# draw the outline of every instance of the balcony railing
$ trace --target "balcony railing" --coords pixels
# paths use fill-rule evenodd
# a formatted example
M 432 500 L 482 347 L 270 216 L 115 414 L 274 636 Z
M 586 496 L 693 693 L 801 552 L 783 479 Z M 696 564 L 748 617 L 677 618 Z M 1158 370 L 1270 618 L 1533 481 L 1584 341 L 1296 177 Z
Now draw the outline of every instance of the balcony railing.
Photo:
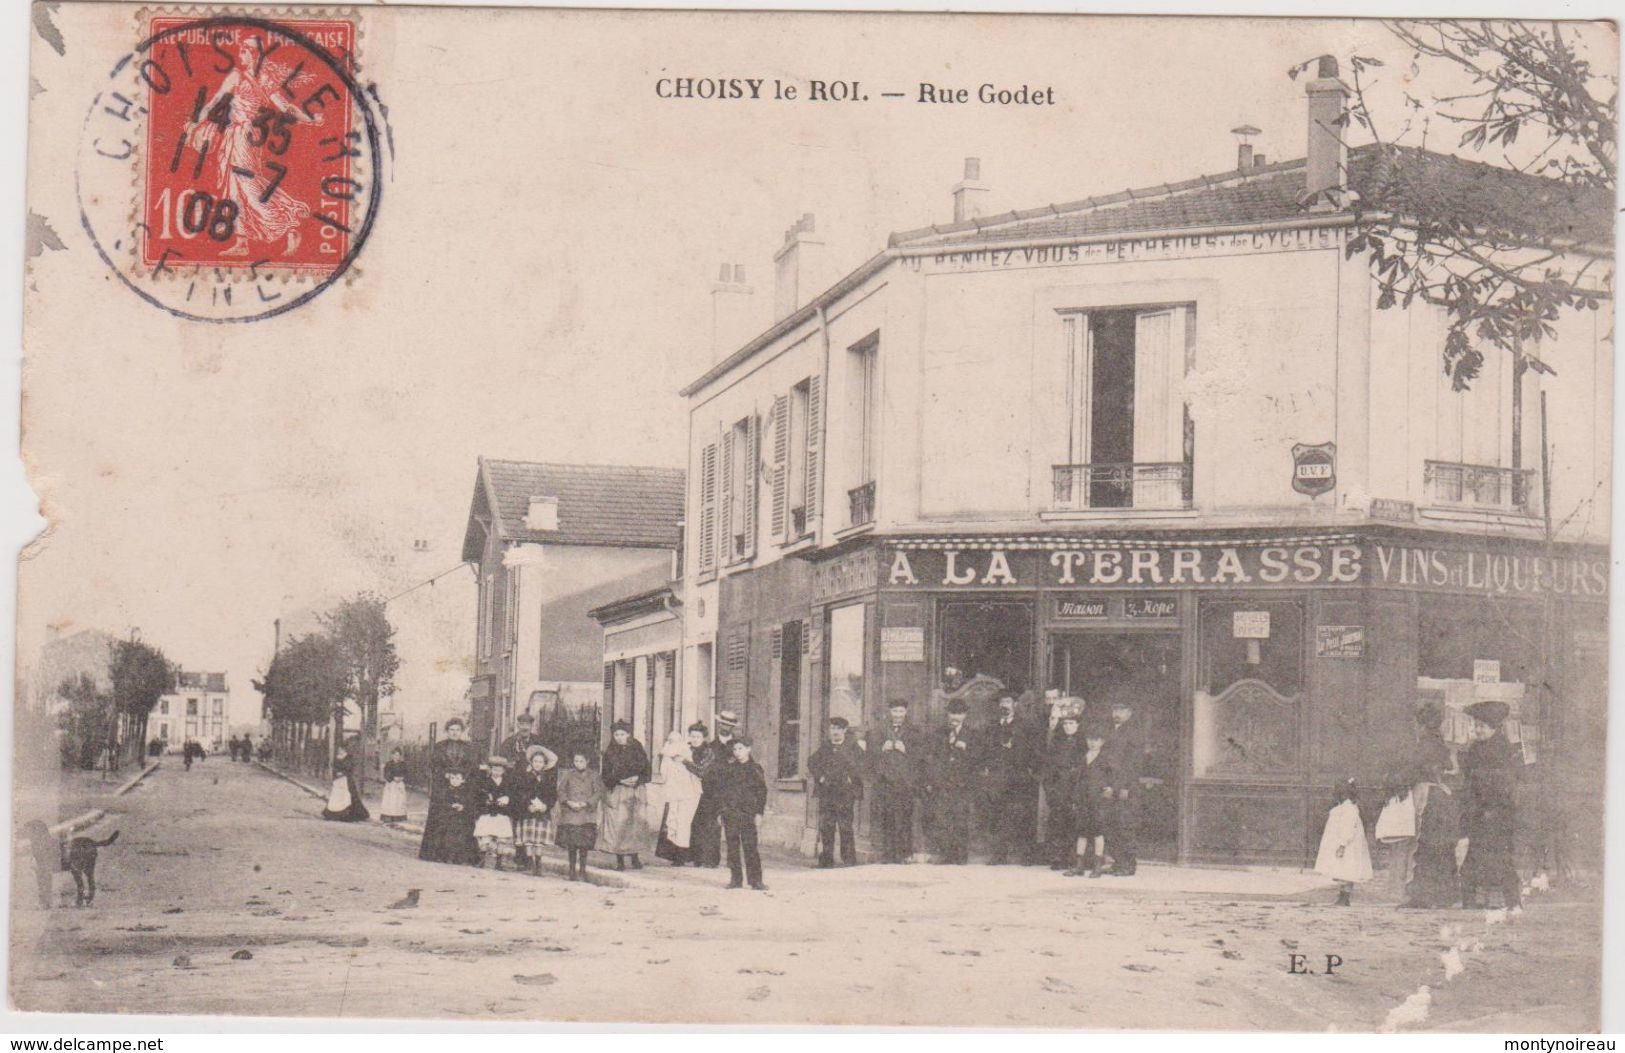
M 1055 465 L 1053 469 L 1054 508 L 1059 511 L 1124 508 L 1160 510 L 1190 509 L 1192 503 L 1191 466 L 1183 462 L 1147 462 L 1068 465 Z
M 875 514 L 875 483 L 871 481 L 848 491 L 849 505 L 849 526 L 857 527 L 873 523 Z
M 1428 460 L 1424 462 L 1424 485 L 1429 501 L 1434 505 L 1528 513 L 1534 477 L 1534 470 Z

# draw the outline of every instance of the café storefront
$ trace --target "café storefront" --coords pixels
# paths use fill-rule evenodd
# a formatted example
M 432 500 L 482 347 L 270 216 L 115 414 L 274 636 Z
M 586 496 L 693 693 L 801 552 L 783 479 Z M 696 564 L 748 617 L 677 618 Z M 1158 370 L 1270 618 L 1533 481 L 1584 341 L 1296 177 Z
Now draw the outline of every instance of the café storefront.
M 1504 698 L 1517 716 L 1512 729 L 1530 765 L 1556 749 L 1551 698 L 1567 699 L 1571 735 L 1606 707 L 1600 659 L 1588 661 L 1576 641 L 1606 639 L 1607 561 L 1602 551 L 1384 529 L 1355 531 L 1269 531 L 1101 536 L 951 534 L 870 539 L 812 564 L 812 717 L 819 727 L 831 715 L 874 727 L 891 697 L 909 698 L 919 721 L 935 725 L 953 696 L 971 702 L 974 721 L 988 719 L 996 692 L 1016 692 L 1029 720 L 1047 720 L 1046 696 L 1074 694 L 1103 707 L 1116 697 L 1132 697 L 1148 743 L 1144 846 L 1147 857 L 1186 861 L 1299 864 L 1312 853 L 1334 781 L 1351 775 L 1376 789 L 1413 750 L 1418 705 L 1435 699 L 1453 716 L 1479 697 Z M 1465 727 L 1447 721 L 1446 733 L 1464 739 Z

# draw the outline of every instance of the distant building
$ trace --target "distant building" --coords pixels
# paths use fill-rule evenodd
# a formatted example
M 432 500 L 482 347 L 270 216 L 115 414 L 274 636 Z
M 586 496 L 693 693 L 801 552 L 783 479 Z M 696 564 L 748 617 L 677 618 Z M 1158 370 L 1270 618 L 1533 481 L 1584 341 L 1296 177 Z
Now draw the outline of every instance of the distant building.
M 607 740 L 611 722 L 624 719 L 633 725 L 633 735 L 645 743 L 652 754 L 671 730 L 684 727 L 679 686 L 681 679 L 678 663 L 682 645 L 681 582 L 670 582 L 652 590 L 621 596 L 588 612 L 603 628 L 603 704 L 602 711 L 603 737 Z
M 225 672 L 195 672 L 182 670 L 178 672 L 175 689 L 161 696 L 149 719 L 148 735 L 176 748 L 187 739 L 193 739 L 212 749 L 223 749 L 230 730 L 230 692 Z
M 111 691 L 110 669 L 113 645 L 118 641 L 113 635 L 98 629 L 87 629 L 67 635 L 55 634 L 41 649 L 39 657 L 26 679 L 28 688 L 26 704 L 30 709 L 48 714 L 54 714 L 66 703 L 59 690 L 65 682 L 75 681 L 82 675 L 89 676 L 101 691 Z
M 480 458 L 461 555 L 479 571 L 474 666 L 469 695 L 472 739 L 490 745 L 511 732 L 516 713 L 554 703 L 597 704 L 603 697 L 601 631 L 587 612 L 611 599 L 664 585 L 675 575 L 680 545 L 684 479 L 682 470 L 640 467 L 562 465 Z

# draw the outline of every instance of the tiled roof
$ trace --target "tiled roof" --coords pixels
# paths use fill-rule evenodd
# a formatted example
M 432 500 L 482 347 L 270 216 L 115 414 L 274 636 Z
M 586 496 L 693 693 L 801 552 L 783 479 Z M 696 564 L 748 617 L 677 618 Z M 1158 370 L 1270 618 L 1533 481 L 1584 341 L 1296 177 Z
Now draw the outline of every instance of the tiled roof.
M 972 245 L 998 242 L 1071 238 L 1134 232 L 1264 223 L 1304 217 L 1308 208 L 1302 201 L 1304 160 L 1300 159 L 1226 173 L 1039 208 L 895 234 L 889 243 L 895 248 Z M 1587 243 L 1610 244 L 1613 230 L 1612 200 L 1603 192 L 1487 164 L 1412 148 L 1369 145 L 1350 151 L 1349 185 L 1359 196 L 1356 209 L 1409 213 L 1419 204 L 1450 206 L 1481 226 L 1536 237 L 1572 238 Z
M 481 458 L 482 477 L 495 508 L 499 532 L 504 539 L 559 544 L 675 548 L 679 544 L 684 498 L 685 473 L 680 469 L 622 466 L 563 465 Z M 525 524 L 531 497 L 555 497 L 558 501 L 558 530 L 533 531 Z

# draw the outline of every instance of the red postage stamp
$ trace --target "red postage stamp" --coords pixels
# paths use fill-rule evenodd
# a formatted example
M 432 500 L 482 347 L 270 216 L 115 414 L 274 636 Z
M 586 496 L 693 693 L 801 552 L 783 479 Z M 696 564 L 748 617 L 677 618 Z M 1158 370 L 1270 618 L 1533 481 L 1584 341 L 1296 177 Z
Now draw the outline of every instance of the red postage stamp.
M 249 20 L 154 17 L 150 24 L 151 44 L 138 69 L 149 112 L 143 165 L 141 261 L 149 268 L 175 270 L 190 266 L 321 273 L 335 270 L 349 256 L 359 187 L 350 165 L 359 155 L 354 81 L 343 73 L 354 64 L 356 24 L 336 18 L 295 18 L 257 24 Z

